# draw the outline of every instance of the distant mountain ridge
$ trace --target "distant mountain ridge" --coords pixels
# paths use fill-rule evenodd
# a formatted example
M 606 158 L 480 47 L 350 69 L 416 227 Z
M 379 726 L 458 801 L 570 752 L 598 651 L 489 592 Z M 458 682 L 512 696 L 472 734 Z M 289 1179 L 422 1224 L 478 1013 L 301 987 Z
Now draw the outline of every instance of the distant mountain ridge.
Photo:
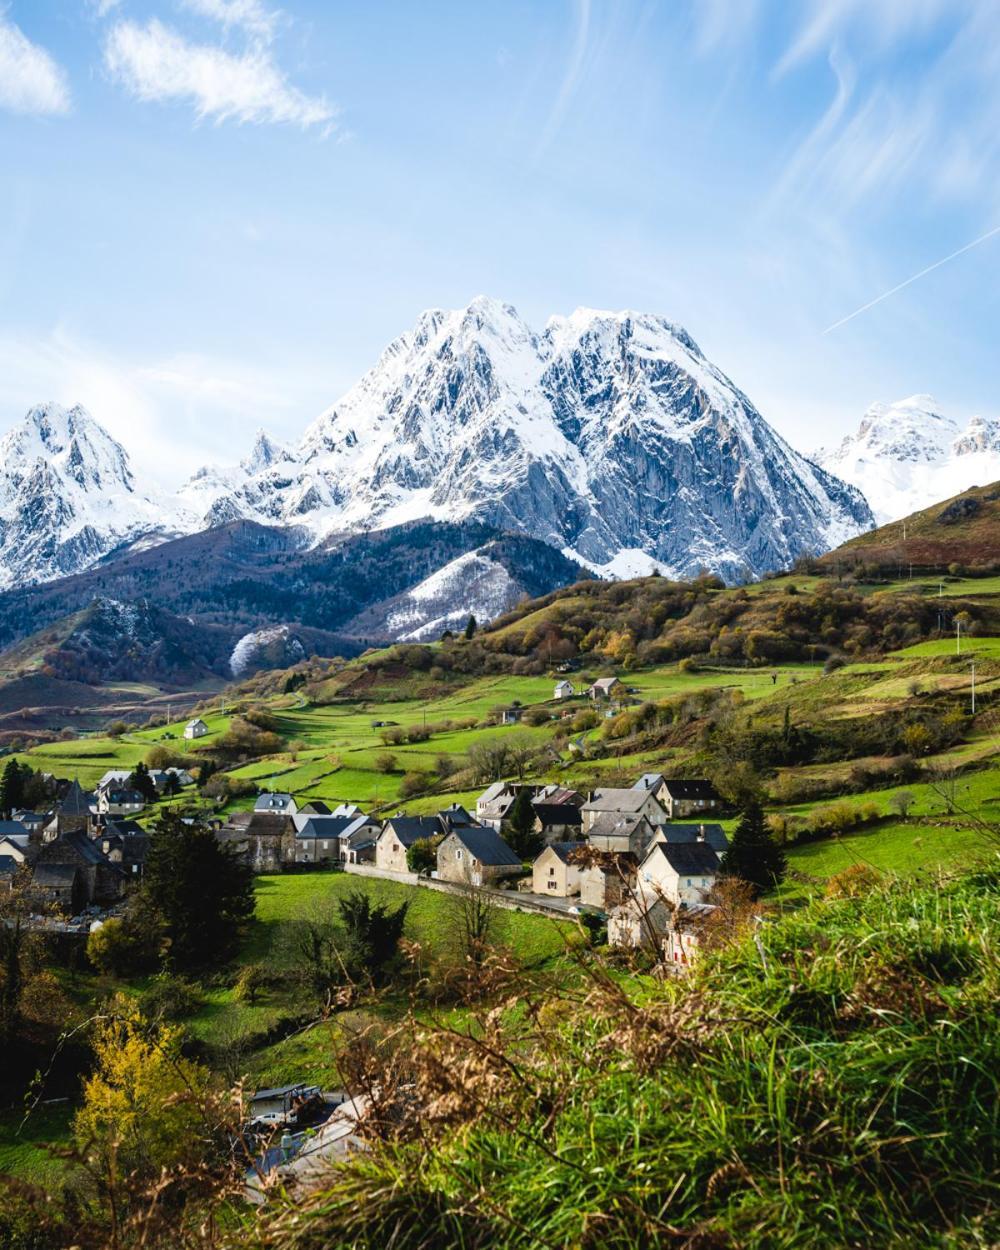
M 863 496 L 792 450 L 726 376 L 708 361 L 685 330 L 656 316 L 579 310 L 568 317 L 553 317 L 540 335 L 526 325 L 511 306 L 482 296 L 463 310 L 427 312 L 385 350 L 375 366 L 308 429 L 297 448 L 285 448 L 260 433 L 250 454 L 237 468 L 201 470 L 179 492 L 184 506 L 213 524 L 241 517 L 264 523 L 303 526 L 318 540 L 337 532 L 386 527 L 419 518 L 455 521 L 473 517 L 542 540 L 604 574 L 625 575 L 657 567 L 678 576 L 706 567 L 732 580 L 781 567 L 803 551 L 824 551 L 873 524 Z
M 0 587 L 25 585 L 73 574 L 135 548 L 242 520 L 288 529 L 299 547 L 318 548 L 347 534 L 390 528 L 414 521 L 477 522 L 542 541 L 603 575 L 627 575 L 656 568 L 681 577 L 706 568 L 734 581 L 785 566 L 800 553 L 824 551 L 873 524 L 862 494 L 788 447 L 735 384 L 707 360 L 685 329 L 650 314 L 581 309 L 534 332 L 508 304 L 482 296 L 458 311 L 431 310 L 385 349 L 373 368 L 308 428 L 298 446 L 284 446 L 261 431 L 240 464 L 200 470 L 171 498 L 140 488 L 124 449 L 82 409 L 36 408 L 0 444 Z
M 0 439 L 0 588 L 53 579 L 79 571 L 133 540 L 161 541 L 197 526 L 197 517 L 185 514 L 175 501 L 137 487 L 126 450 L 80 406 L 66 409 L 52 402 L 32 408 L 22 422 Z
M 827 470 L 861 490 L 872 505 L 879 522 L 883 524 L 929 507 L 936 501 L 1000 478 L 1000 420 L 974 416 L 963 429 L 957 421 L 943 414 L 932 396 L 920 394 L 889 404 L 874 403 L 864 415 L 857 431 L 833 448 L 818 450 L 814 459 Z

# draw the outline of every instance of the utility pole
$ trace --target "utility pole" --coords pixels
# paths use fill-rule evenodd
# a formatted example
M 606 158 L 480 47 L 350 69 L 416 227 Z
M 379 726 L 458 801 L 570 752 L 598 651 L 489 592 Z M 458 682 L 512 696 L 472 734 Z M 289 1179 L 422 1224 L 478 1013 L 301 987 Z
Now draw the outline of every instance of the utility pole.
M 971 670 L 971 712 L 974 717 L 976 713 L 976 701 L 975 678 L 976 666 L 974 661 L 970 664 Z
M 960 656 L 960 646 L 961 624 L 960 620 L 956 619 L 956 654 Z

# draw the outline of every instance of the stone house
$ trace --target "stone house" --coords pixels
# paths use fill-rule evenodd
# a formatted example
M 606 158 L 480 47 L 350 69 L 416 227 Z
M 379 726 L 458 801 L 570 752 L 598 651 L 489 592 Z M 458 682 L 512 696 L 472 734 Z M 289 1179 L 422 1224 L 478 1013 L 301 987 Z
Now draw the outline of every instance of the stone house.
M 617 677 L 606 677 L 597 680 L 589 687 L 587 694 L 594 701 L 608 700 L 620 693 L 621 683 Z
M 695 780 L 665 780 L 658 791 L 668 820 L 673 820 L 715 814 L 723 810 L 726 805 L 712 783 L 704 778 Z
M 592 823 L 586 833 L 587 842 L 597 851 L 613 853 L 630 853 L 638 859 L 645 851 L 655 834 L 655 828 L 645 816 L 636 814 L 621 815 L 614 813 L 605 813 Z
M 478 826 L 455 827 L 442 840 L 437 850 L 438 878 L 444 881 L 476 886 L 492 884 L 505 877 L 522 875 L 523 863 L 497 832 L 490 828 Z
M 297 811 L 297 805 L 292 795 L 280 792 L 260 793 L 255 802 L 254 813 L 276 814 L 287 816 L 294 816 Z
M 637 877 L 637 894 L 649 904 L 655 898 L 662 898 L 675 906 L 681 903 L 703 903 L 718 877 L 719 857 L 707 842 L 673 843 L 655 840 L 649 847 L 639 865 Z
M 653 827 L 666 819 L 666 812 L 652 791 L 629 788 L 605 788 L 594 791 L 581 808 L 583 819 L 583 831 L 586 835 L 595 821 L 606 815 L 627 816 L 643 816 Z
M 32 890 L 45 901 L 62 903 L 66 889 L 70 891 L 75 907 L 92 904 L 106 906 L 118 901 L 124 895 L 127 879 L 125 873 L 119 865 L 111 863 L 96 843 L 83 832 L 75 831 L 50 840 L 41 846 L 33 866 Z M 53 873 L 52 868 L 75 871 L 72 881 L 70 872 Z
M 698 960 L 703 948 L 706 922 L 717 909 L 712 904 L 681 904 L 673 913 L 671 923 L 663 939 L 663 956 L 666 963 L 679 970 L 685 969 Z
M 532 872 L 532 893 L 562 898 L 574 896 L 580 894 L 583 866 L 574 861 L 574 853 L 588 845 L 580 841 L 555 843 L 545 848 L 534 861 Z
M 581 871 L 580 884 L 580 903 L 606 912 L 631 896 L 635 881 L 636 859 L 632 854 L 619 854 L 604 854 L 596 857 L 592 863 Z
M 442 832 L 441 823 L 434 817 L 415 817 L 397 816 L 386 821 L 375 843 L 375 866 L 386 871 L 404 873 L 409 871 L 406 856 L 408 850 L 415 842 L 439 837 Z
M 552 843 L 579 838 L 582 826 L 582 817 L 579 806 L 571 803 L 533 803 L 533 809 L 535 816 L 533 830 L 544 838 L 547 842 Z
M 610 910 L 608 918 L 608 945 L 614 947 L 635 949 L 642 947 L 655 949 L 660 947 L 672 923 L 673 908 L 661 899 L 655 897 L 646 906 L 639 900 L 633 897 L 625 899 Z

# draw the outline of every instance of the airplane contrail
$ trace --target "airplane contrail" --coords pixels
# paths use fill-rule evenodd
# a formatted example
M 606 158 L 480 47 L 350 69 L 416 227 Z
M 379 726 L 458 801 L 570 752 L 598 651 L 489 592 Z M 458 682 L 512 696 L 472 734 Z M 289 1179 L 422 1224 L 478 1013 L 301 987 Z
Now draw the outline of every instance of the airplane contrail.
M 984 234 L 923 269 L 909 278 L 883 293 L 846 316 L 835 322 L 822 331 L 823 336 L 830 333 L 876 305 L 940 267 L 996 235 L 1000 233 L 1000 224 Z

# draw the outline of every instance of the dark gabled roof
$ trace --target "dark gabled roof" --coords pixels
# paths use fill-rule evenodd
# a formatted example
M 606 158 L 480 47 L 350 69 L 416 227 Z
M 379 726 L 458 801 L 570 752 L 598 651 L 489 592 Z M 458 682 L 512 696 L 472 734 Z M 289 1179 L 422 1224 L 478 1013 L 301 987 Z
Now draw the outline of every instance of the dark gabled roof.
M 0 837 L 8 836 L 29 835 L 29 830 L 21 821 L 11 820 L 0 820 Z
M 565 863 L 569 861 L 570 856 L 575 852 L 589 845 L 584 841 L 570 841 L 566 842 L 553 843 L 544 849 L 553 851 L 559 859 Z
M 595 791 L 593 796 L 584 806 L 584 810 L 601 812 L 630 813 L 641 811 L 651 796 L 652 791 L 630 788 L 603 788 Z
M 666 779 L 664 783 L 668 794 L 674 799 L 684 801 L 709 800 L 720 801 L 720 796 L 712 783 L 708 779 L 676 780 Z
M 0 855 L 0 875 L 14 875 L 17 871 L 20 863 L 11 856 L 7 855 Z
M 76 880 L 79 872 L 78 865 L 71 863 L 37 863 L 33 871 L 32 878 L 34 886 L 42 888 L 60 888 L 71 887 Z
M 282 812 L 294 803 L 292 795 L 282 792 L 266 792 L 258 795 L 254 808 L 255 812 L 272 813 L 276 811 Z
M 543 825 L 573 825 L 580 826 L 582 822 L 582 815 L 579 807 L 570 803 L 537 803 L 532 806 L 536 816 L 541 820 Z
M 663 857 L 678 875 L 717 875 L 719 866 L 719 857 L 709 844 L 700 842 L 690 843 L 671 843 L 655 842 L 649 849 L 649 855 L 657 854 Z
M 523 862 L 511 849 L 508 845 L 491 827 L 463 826 L 452 830 L 452 836 L 456 837 L 467 851 L 482 863 L 489 866 L 519 865 Z
M 311 815 L 330 815 L 331 811 L 330 806 L 321 800 L 312 800 L 299 809 L 300 813 Z
M 93 801 L 93 795 L 84 791 L 75 779 L 71 784 L 65 796 L 59 804 L 57 810 L 59 814 L 70 816 L 90 816 L 90 805 Z
M 438 818 L 446 827 L 469 826 L 474 827 L 479 824 L 464 807 L 456 802 L 438 812 Z
M 441 834 L 442 830 L 440 821 L 435 817 L 394 817 L 386 822 L 385 828 L 390 829 L 404 847 L 408 847 L 418 840 L 430 839 Z
M 595 818 L 587 832 L 588 838 L 614 836 L 625 837 L 630 836 L 638 828 L 644 826 L 652 832 L 652 827 L 646 816 L 640 813 L 623 813 L 611 811 L 601 813 Z
M 249 821 L 241 829 L 249 836 L 280 836 L 293 827 L 290 815 L 278 812 L 274 813 L 254 811 L 251 815 Z
M 119 835 L 126 838 L 140 835 L 145 836 L 147 831 L 136 821 L 111 818 L 103 825 L 104 836 L 110 836 Z
M 144 806 L 146 802 L 145 796 L 137 790 L 126 788 L 116 788 L 105 791 L 105 798 L 112 805 L 135 805 Z
M 719 853 L 728 849 L 728 839 L 721 825 L 715 824 L 663 824 L 658 827 L 659 834 L 672 844 L 687 844 L 704 841 Z
M 296 838 L 305 840 L 326 839 L 338 839 L 346 829 L 355 823 L 354 818 L 346 817 L 322 816 L 315 816 L 306 821 L 296 832 Z

